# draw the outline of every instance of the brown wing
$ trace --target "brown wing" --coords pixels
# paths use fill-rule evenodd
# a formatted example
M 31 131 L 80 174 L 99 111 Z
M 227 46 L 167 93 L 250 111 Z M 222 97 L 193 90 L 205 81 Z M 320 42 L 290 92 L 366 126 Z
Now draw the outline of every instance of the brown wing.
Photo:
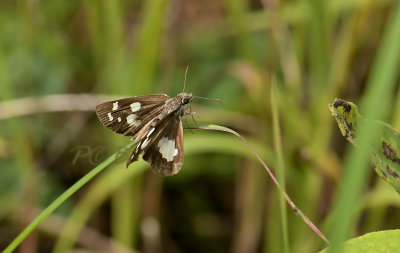
M 150 95 L 127 98 L 105 102 L 96 106 L 96 112 L 99 119 L 103 125 L 120 134 L 131 136 L 135 136 L 147 123 L 158 115 L 162 110 L 167 100 L 171 98 L 164 94 L 156 94 L 154 95 Z
M 143 139 L 141 141 L 133 152 L 127 163 L 127 166 L 138 159 L 139 154 L 143 154 L 143 159 L 151 165 L 154 171 L 163 176 L 173 175 L 179 172 L 183 164 L 184 159 L 183 130 L 180 116 L 174 115 L 168 117 L 155 127 L 154 131 L 149 131 L 150 135 L 148 135 Z

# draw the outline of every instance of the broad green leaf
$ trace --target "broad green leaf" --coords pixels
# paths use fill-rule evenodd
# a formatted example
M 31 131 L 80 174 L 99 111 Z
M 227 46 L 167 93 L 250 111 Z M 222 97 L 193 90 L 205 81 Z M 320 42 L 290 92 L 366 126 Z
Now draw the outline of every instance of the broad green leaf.
M 381 253 L 398 252 L 400 243 L 400 230 L 389 230 L 383 231 L 369 233 L 359 237 L 346 241 L 344 245 L 342 253 L 367 253 L 371 252 L 376 253 Z M 321 251 L 320 253 L 328 253 L 329 247 Z

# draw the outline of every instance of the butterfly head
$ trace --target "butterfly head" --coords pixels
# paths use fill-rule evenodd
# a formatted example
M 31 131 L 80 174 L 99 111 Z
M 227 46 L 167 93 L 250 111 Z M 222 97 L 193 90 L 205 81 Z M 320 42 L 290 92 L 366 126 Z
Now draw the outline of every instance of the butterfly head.
M 178 96 L 182 104 L 183 105 L 187 104 L 191 102 L 193 98 L 192 93 L 181 93 L 179 94 L 178 95 Z

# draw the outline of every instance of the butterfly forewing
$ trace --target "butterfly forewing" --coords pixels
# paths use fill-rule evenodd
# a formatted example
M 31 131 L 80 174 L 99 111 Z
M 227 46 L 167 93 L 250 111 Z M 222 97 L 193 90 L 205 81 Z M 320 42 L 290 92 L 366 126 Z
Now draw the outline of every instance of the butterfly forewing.
M 114 131 L 121 134 L 131 136 L 135 136 L 141 128 L 147 124 L 150 120 L 154 119 L 156 115 L 162 111 L 165 103 L 169 98 L 167 95 L 161 94 L 151 95 L 128 98 L 111 101 L 100 104 L 96 107 L 96 112 L 102 124 Z

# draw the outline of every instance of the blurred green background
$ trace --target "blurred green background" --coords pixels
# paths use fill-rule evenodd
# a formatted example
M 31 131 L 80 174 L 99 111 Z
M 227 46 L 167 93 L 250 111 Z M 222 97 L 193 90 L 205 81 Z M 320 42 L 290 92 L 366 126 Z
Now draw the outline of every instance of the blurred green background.
M 284 170 L 286 191 L 297 205 L 324 233 L 328 233 L 343 168 L 343 157 L 349 145 L 340 134 L 327 106 L 338 96 L 358 104 L 362 98 L 386 30 L 390 26 L 398 3 L 394 0 L 339 0 L 333 1 L 305 0 L 223 0 L 193 0 L 171 1 L 166 0 L 128 1 L 89 0 L 85 1 L 3 0 L 0 4 L 0 249 L 5 248 L 46 206 L 104 159 L 129 142 L 129 138 L 115 134 L 101 125 L 94 112 L 96 104 L 118 97 L 126 97 L 162 92 L 174 96 L 182 91 L 186 65 L 190 66 L 185 90 L 199 96 L 222 99 L 225 104 L 195 99 L 191 107 L 198 115 L 197 123 L 212 123 L 232 128 L 247 138 L 275 173 L 278 163 Z M 18 248 L 19 252 L 157 252 L 314 252 L 327 246 L 291 209 L 287 212 L 287 227 L 282 226 L 281 218 L 286 216 L 281 206 L 277 189 L 249 149 L 235 137 L 220 132 L 185 130 L 185 162 L 179 175 L 163 178 L 154 173 L 146 163 L 140 161 L 125 169 L 127 154 L 75 194 L 40 225 Z M 400 224 L 400 199 L 392 188 L 378 179 L 368 165 L 369 177 L 365 191 L 356 203 L 357 215 L 351 226 L 349 238 L 377 230 L 398 228 Z M 400 129 L 400 98 L 398 76 L 395 87 L 381 104 L 387 108 L 381 118 Z M 272 108 L 277 108 L 279 127 L 273 121 Z M 281 137 L 272 135 L 274 130 L 280 129 Z M 274 141 L 282 144 L 282 152 L 274 145 Z M 189 116 L 184 122 L 193 123 Z

